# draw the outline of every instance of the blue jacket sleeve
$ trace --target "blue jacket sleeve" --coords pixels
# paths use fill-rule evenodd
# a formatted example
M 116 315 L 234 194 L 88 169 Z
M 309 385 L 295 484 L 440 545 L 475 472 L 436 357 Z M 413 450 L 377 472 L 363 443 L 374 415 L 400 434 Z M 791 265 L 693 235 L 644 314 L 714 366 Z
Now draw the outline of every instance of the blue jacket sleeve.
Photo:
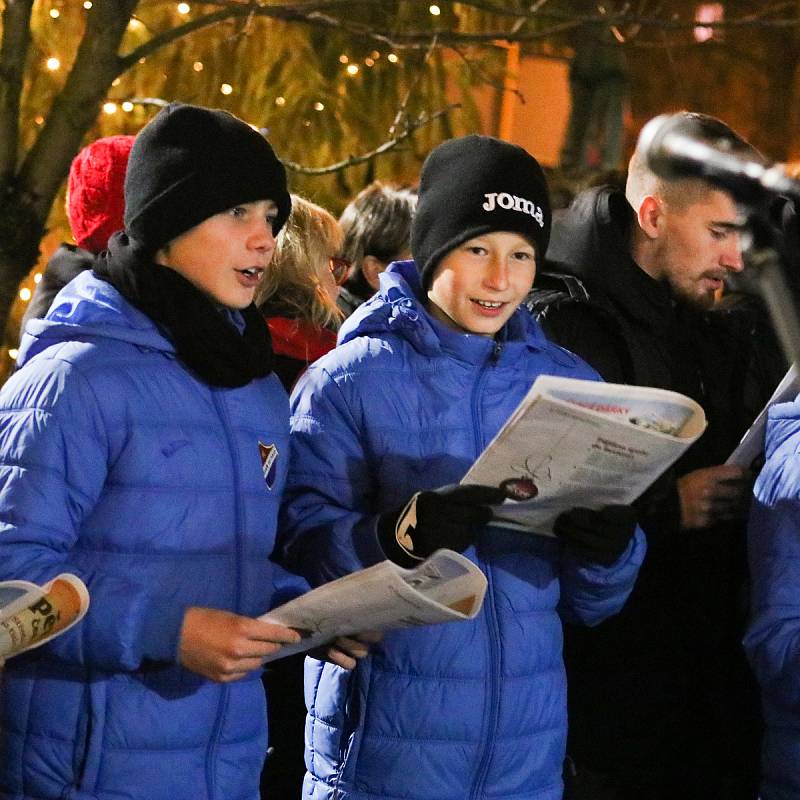
M 86 617 L 70 630 L 43 646 L 53 657 L 115 671 L 135 670 L 146 660 L 172 661 L 175 657 L 184 610 L 169 603 L 169 587 L 144 585 L 133 576 L 105 573 L 101 556 L 81 548 L 81 528 L 105 490 L 111 452 L 100 405 L 89 382 L 73 367 L 57 360 L 46 360 L 41 364 L 33 364 L 15 375 L 4 387 L 0 400 L 0 579 L 25 579 L 41 585 L 63 571 L 74 573 L 89 587 L 90 607 Z
M 369 513 L 375 506 L 374 479 L 371 475 L 369 457 L 363 437 L 338 384 L 321 367 L 312 367 L 299 381 L 292 396 L 290 469 L 282 508 L 279 540 L 283 561 L 291 570 L 306 577 L 312 585 L 318 585 L 382 561 L 385 557 L 378 544 L 375 532 L 376 513 Z
M 768 704 L 774 708 L 792 709 L 793 716 L 800 713 L 800 500 L 793 498 L 779 500 L 774 505 L 765 503 L 763 498 L 755 500 L 751 512 L 748 534 L 748 544 L 752 584 L 752 603 L 751 620 L 744 642 L 745 648 Z
M 567 621 L 592 626 L 619 612 L 630 594 L 646 552 L 646 537 L 638 526 L 627 548 L 616 562 L 608 567 L 580 560 L 569 554 L 567 548 L 562 549 L 560 578 L 561 590 L 559 612 L 563 619 Z

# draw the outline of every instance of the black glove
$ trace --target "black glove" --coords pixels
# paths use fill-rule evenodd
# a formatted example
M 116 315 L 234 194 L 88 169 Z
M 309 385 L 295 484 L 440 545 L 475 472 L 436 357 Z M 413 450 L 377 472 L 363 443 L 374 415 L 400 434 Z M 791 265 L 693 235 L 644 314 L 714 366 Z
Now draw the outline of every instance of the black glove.
M 580 558 L 608 567 L 620 558 L 634 534 L 637 523 L 635 511 L 632 506 L 610 505 L 599 510 L 577 507 L 563 513 L 558 516 L 554 524 L 554 533 Z
M 401 567 L 413 567 L 440 548 L 446 548 L 461 552 L 475 542 L 480 529 L 492 519 L 491 505 L 499 505 L 505 498 L 505 493 L 497 487 L 463 484 L 454 486 L 448 486 L 438 490 L 417 492 L 402 508 L 380 515 L 377 524 L 377 534 L 380 546 L 388 558 Z

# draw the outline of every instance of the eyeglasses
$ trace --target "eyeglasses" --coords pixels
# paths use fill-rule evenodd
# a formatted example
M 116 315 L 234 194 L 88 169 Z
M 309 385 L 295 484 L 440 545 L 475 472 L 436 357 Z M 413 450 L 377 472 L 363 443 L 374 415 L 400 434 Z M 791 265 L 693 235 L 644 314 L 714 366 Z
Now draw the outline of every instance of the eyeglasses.
M 343 284 L 349 273 L 352 264 L 350 260 L 340 257 L 332 256 L 329 260 L 329 265 L 333 278 L 337 285 Z

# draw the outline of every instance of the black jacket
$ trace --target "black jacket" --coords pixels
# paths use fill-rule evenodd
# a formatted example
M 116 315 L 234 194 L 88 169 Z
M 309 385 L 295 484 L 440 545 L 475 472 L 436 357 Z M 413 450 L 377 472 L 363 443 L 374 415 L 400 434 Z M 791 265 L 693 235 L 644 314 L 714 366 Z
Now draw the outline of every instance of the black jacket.
M 728 301 L 717 310 L 700 314 L 675 301 L 667 284 L 650 278 L 629 256 L 628 235 L 634 216 L 622 192 L 602 186 L 580 194 L 569 209 L 555 215 L 547 267 L 527 302 L 550 338 L 583 357 L 607 380 L 677 390 L 697 400 L 705 408 L 710 426 L 698 442 L 637 503 L 639 520 L 648 537 L 648 555 L 634 591 L 622 612 L 595 629 L 566 628 L 565 652 L 570 692 L 570 752 L 578 762 L 611 774 L 648 776 L 657 781 L 694 760 L 700 770 L 719 773 L 730 768 L 720 760 L 732 758 L 752 771 L 757 757 L 755 703 L 740 645 L 745 613 L 746 566 L 743 525 L 721 525 L 701 531 L 681 531 L 676 478 L 699 468 L 723 463 L 774 388 L 785 367 L 758 304 L 750 299 Z M 727 745 L 733 724 L 743 733 L 740 741 Z M 726 713 L 708 711 L 718 698 Z M 763 352 L 756 333 L 769 342 Z
M 21 321 L 20 330 L 20 338 L 28 320 L 44 317 L 57 293 L 76 276 L 93 265 L 94 258 L 93 254 L 74 245 L 63 243 L 51 256 L 26 310 Z

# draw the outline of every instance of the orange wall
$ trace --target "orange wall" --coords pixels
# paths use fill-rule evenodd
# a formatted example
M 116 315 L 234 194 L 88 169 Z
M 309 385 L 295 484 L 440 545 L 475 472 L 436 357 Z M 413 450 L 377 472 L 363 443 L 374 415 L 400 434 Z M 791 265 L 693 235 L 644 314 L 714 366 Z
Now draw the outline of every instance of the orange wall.
M 560 59 L 539 57 L 523 57 L 519 64 L 519 89 L 524 99 L 524 104 L 517 95 L 507 94 L 504 109 L 504 117 L 510 115 L 510 121 L 501 119 L 501 125 L 510 140 L 524 147 L 545 166 L 557 166 L 559 159 L 559 153 L 566 129 L 570 108 L 570 96 L 568 78 L 568 62 Z

